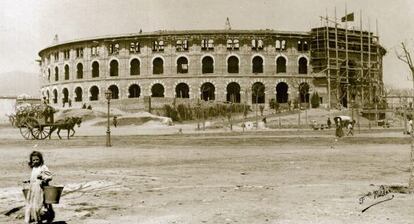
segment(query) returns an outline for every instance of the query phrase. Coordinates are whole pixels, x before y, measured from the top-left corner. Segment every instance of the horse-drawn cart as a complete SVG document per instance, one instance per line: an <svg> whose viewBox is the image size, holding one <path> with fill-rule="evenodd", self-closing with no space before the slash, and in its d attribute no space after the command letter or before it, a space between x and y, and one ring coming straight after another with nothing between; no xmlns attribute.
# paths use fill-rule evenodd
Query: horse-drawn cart
<svg viewBox="0 0 414 224"><path fill-rule="evenodd" d="M67 118L62 121L54 122L53 115L55 111L53 107L46 105L29 105L17 109L16 113L11 120L13 120L11 124L19 129L21 134L24 138L29 140L32 139L43 140L49 137L53 132L53 131L58 130L58 135L60 139L61 137L59 133L61 129L68 129L68 139L71 129L74 133L70 136L73 136L75 132L73 128L76 124L80 126L81 119L76 117Z"/></svg>
<svg viewBox="0 0 414 224"><path fill-rule="evenodd" d="M47 119L46 119L48 111L47 106L37 105L26 105L26 106L18 108L14 116L14 120L13 125L19 129L22 136L26 139L37 139L41 140L45 139L51 135L54 123L46 123Z"/></svg>

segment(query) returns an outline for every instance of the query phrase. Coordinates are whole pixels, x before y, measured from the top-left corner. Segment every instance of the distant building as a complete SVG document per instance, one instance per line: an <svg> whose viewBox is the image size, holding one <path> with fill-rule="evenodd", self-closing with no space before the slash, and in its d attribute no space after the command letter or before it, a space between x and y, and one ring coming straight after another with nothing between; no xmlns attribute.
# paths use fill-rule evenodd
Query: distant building
<svg viewBox="0 0 414 224"><path fill-rule="evenodd" d="M198 100L256 104L263 104L267 107L272 98L283 105L292 102L309 103L310 96L314 91L319 93L321 104L326 106L329 98L333 106L339 102L347 106L343 99L344 88L352 84L351 79L336 82L336 74L341 76L345 74L334 72L331 67L327 70L327 61L333 64L332 58L333 54L329 49L331 59L327 59L322 32L326 32L326 28L316 28L309 32L286 32L270 30L213 30L163 31L125 35L119 35L77 40L52 45L40 51L42 79L42 95L50 99L51 104L60 107L71 99L75 108L84 104L102 104L106 102L104 93L107 89L111 90L114 104L120 107L127 105L139 105L144 103L144 97L151 96L153 101L172 102L173 97L191 101ZM378 53L379 46L372 40L372 54L376 54L375 58L378 69L382 69L382 53ZM343 44L339 44L339 63L338 72L343 71ZM382 73L376 73L378 87L382 87ZM358 64L354 58L345 67L351 66L355 68ZM362 44L367 44L369 34L365 31ZM352 51L358 51L355 40ZM332 92L328 98L328 89ZM336 46L330 42L329 46ZM365 54L367 49L362 48ZM331 82L331 88L327 87Z"/></svg>

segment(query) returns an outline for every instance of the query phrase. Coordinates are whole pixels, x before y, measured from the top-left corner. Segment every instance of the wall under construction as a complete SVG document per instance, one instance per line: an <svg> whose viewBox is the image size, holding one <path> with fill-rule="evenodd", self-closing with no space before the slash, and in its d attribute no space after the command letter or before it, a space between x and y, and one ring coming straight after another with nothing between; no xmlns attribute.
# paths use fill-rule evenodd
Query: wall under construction
<svg viewBox="0 0 414 224"><path fill-rule="evenodd" d="M379 106L383 100L383 84L382 59L386 52L384 48L379 44L379 38L371 32L356 30L350 30L337 27L333 27L326 26L311 29L311 62L314 73L321 73L325 75L320 76L320 82L324 82L327 87L328 93L328 101L331 107L337 107L341 105L344 107L374 108Z"/></svg>

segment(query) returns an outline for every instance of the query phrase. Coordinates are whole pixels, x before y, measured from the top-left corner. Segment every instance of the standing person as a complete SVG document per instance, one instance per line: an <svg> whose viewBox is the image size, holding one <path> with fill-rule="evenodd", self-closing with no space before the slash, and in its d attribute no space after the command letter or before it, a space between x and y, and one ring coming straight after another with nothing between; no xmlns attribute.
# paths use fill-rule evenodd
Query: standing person
<svg viewBox="0 0 414 224"><path fill-rule="evenodd" d="M333 121L335 121L336 128L335 132L336 136L337 137L339 138L343 136L342 124L341 119L339 116L338 118L337 118Z"/></svg>
<svg viewBox="0 0 414 224"><path fill-rule="evenodd" d="M328 129L332 128L331 127L331 123L332 124L330 119L328 116L327 123Z"/></svg>
<svg viewBox="0 0 414 224"><path fill-rule="evenodd" d="M406 128L408 128L407 133L408 134L410 135L412 133L413 129L413 122L411 118L408 123L408 127Z"/></svg>
<svg viewBox="0 0 414 224"><path fill-rule="evenodd" d="M44 199L44 194L43 187L48 185L48 184L52 179L52 174L44 163L43 157L41 153L37 151L34 151L30 154L28 166L32 169L30 180L25 182L29 184L29 188L26 196L25 205L25 223L36 222L41 223L42 220L47 220L51 222L54 218L54 212L51 204L45 204Z"/></svg>
<svg viewBox="0 0 414 224"><path fill-rule="evenodd" d="M349 122L347 128L348 129L347 136L352 135L353 137L353 129L354 123L353 122Z"/></svg>
<svg viewBox="0 0 414 224"><path fill-rule="evenodd" d="M117 127L118 121L117 120L117 116L114 116L113 119L113 123L114 127Z"/></svg>

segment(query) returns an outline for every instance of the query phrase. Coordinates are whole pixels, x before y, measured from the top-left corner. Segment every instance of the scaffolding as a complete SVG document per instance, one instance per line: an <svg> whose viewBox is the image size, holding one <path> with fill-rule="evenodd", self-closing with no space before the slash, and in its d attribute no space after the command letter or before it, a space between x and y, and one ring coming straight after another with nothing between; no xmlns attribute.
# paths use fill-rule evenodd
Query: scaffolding
<svg viewBox="0 0 414 224"><path fill-rule="evenodd" d="M382 100L384 90L382 68L382 59L386 52L383 47L379 44L379 37L368 31L358 30L338 27L338 23L334 22L334 26L330 26L327 17L325 26L318 27L311 30L311 62L314 73L320 73L324 74L322 78L327 87L328 107L358 107L364 109L371 109L377 107Z"/></svg>

